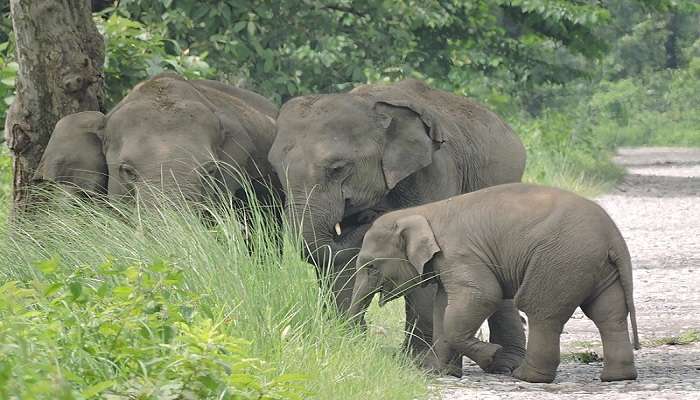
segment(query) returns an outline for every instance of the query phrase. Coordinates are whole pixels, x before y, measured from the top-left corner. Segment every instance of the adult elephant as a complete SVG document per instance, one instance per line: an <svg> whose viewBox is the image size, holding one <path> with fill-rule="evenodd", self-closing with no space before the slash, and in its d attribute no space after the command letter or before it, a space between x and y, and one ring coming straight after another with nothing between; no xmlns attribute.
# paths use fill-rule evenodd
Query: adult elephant
<svg viewBox="0 0 700 400"><path fill-rule="evenodd" d="M500 118L485 108L463 97L432 89L420 81L407 80L391 85L365 85L345 94L315 95L292 99L282 107L277 122L277 136L268 155L287 193L289 213L300 228L309 254L321 272L331 280L336 305L342 311L349 309L354 279L354 263L350 261L357 253L365 233L374 219L385 212L423 204L498 184L520 181L525 166L525 150L520 140ZM511 301L506 301L490 319L491 341L505 346L496 372L508 372L518 365L524 354L524 336L519 316ZM421 307L432 302L436 287L432 285L425 288L414 288L406 296L406 331L411 332L405 344L414 351L424 351L432 339L432 307Z"/></svg>
<svg viewBox="0 0 700 400"><path fill-rule="evenodd" d="M113 200L129 199L138 193L146 200L154 192L148 187L155 187L167 194L183 195L189 199L201 199L211 188L209 176L231 194L243 193L241 178L251 179L260 185L278 181L267 160L267 155L274 138L277 107L265 98L252 92L213 81L203 80L188 81L173 73L166 73L139 84L107 115L97 112L83 112L66 116L58 122L42 158L34 179L58 182L70 192L106 194Z"/></svg>

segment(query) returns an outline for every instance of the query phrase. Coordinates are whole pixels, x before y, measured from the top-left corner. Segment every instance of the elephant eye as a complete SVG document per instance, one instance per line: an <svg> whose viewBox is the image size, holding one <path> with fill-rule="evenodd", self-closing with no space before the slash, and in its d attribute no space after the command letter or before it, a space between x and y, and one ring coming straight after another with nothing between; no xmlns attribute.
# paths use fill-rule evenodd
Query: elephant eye
<svg viewBox="0 0 700 400"><path fill-rule="evenodd" d="M329 178L338 178L342 177L347 174L351 167L351 164L347 162L339 162L337 163L332 163L327 169L327 174Z"/></svg>
<svg viewBox="0 0 700 400"><path fill-rule="evenodd" d="M138 174L136 170L131 166L127 164L121 164L119 168L119 173L122 180L129 182L133 182L137 180L138 178Z"/></svg>
<svg viewBox="0 0 700 400"><path fill-rule="evenodd" d="M209 176L212 176L218 172L219 168L218 164L214 161L210 161L205 163L201 166L202 173Z"/></svg>

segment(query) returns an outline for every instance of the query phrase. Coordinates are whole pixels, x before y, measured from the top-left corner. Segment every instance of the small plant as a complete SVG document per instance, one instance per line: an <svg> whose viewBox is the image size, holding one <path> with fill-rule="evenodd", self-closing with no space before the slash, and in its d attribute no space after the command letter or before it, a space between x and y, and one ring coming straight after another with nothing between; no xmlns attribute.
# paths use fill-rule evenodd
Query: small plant
<svg viewBox="0 0 700 400"><path fill-rule="evenodd" d="M599 356L596 352L590 351L585 351L583 352L576 352L571 354L572 360L576 362L585 364L602 362L604 357Z"/></svg>
<svg viewBox="0 0 700 400"><path fill-rule="evenodd" d="M698 342L700 342L700 330L691 329L680 333L678 336L663 337L657 339L653 339L644 344L645 345L651 347L666 345L686 345Z"/></svg>

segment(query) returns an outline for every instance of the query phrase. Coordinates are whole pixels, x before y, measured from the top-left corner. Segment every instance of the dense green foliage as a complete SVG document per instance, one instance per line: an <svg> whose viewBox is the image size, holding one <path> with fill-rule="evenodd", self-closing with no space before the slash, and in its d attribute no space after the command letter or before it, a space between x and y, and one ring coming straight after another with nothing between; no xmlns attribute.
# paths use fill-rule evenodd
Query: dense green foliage
<svg viewBox="0 0 700 400"><path fill-rule="evenodd" d="M199 307L197 298L183 288L183 271L162 261L149 264L120 265L109 260L94 268L81 266L65 267L57 257L36 264L36 278L30 282L6 281L0 290L0 397L28 399L45 398L79 399L97 396L114 400L139 398L168 399L182 398L253 399L303 399L302 377L278 374L275 368L249 356L248 342L227 333L224 326L231 323L232 316L225 312L207 314Z"/></svg>
<svg viewBox="0 0 700 400"><path fill-rule="evenodd" d="M439 77L442 85L457 87L476 77L496 74L517 83L521 87L550 80L565 81L584 72L576 62L566 59L600 54L604 48L602 40L588 40L597 34L596 26L610 18L605 7L590 2L537 0L515 1L414 1L410 0L376 1L323 0L306 2L224 0L206 8L195 0L122 0L118 12L147 24L164 23L170 37L195 53L206 53L210 62L217 67L221 77L234 82L242 81L264 94L279 101L300 94L343 90L368 79L389 78L397 79L404 76Z"/></svg>
<svg viewBox="0 0 700 400"><path fill-rule="evenodd" d="M271 398L366 399L370 398L407 399L422 397L426 390L426 379L392 346L374 336L367 338L348 329L344 322L325 311L313 269L301 260L297 242L288 239L282 255L271 241L271 229L278 229L256 212L251 228L247 246L239 225L231 210L211 208L216 230L203 225L198 211L163 200L163 209L144 209L134 214L131 209L99 209L66 199L59 199L29 219L16 221L13 232L0 241L0 282L7 283L0 296L0 385L21 398L57 398L52 395L41 395L41 389L68 394L64 398L87 398L85 391L100 389L116 397L139 393L143 399L194 398L219 398L215 393L265 393ZM191 392L195 395L175 395Z"/></svg>
<svg viewBox="0 0 700 400"><path fill-rule="evenodd" d="M107 101L106 108L110 109L115 104L137 83L166 70L173 70L191 79L212 77L213 69L200 57L188 54L177 48L175 52L166 51L166 43L177 46L176 42L167 40L164 34L164 29L159 25L145 26L139 22L124 18L112 13L109 17L101 18L96 18L98 28L105 38L107 48L104 71L107 90Z"/></svg>

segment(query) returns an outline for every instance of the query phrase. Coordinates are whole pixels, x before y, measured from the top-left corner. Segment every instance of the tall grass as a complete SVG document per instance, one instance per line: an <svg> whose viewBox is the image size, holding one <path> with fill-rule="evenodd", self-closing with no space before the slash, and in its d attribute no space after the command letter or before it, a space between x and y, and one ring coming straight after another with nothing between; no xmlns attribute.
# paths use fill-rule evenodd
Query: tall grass
<svg viewBox="0 0 700 400"><path fill-rule="evenodd" d="M0 232L2 231L9 209L11 194L11 184L12 176L11 167L12 161L9 155L9 151L4 143L0 143Z"/></svg>
<svg viewBox="0 0 700 400"><path fill-rule="evenodd" d="M58 255L67 268L89 267L96 268L108 258L131 263L149 263L163 259L184 270L183 288L199 298L200 312L214 313L222 310L227 314L225 331L250 341L253 355L269 362L278 373L302 374L310 398L327 399L412 399L426 394L426 378L404 357L378 335L362 335L348 328L343 320L324 308L324 296L319 289L313 268L301 259L298 240L283 234L284 247L281 252L275 239L279 226L258 207L254 207L246 228L242 230L239 213L231 207L206 206L209 223L202 223L202 210L181 202L163 200L160 207L137 208L117 206L101 207L63 198L42 207L32 216L18 221L0 242L0 282L42 280L43 276L35 263Z"/></svg>

